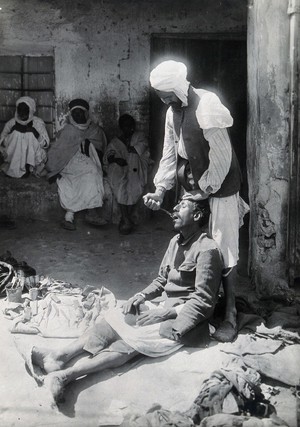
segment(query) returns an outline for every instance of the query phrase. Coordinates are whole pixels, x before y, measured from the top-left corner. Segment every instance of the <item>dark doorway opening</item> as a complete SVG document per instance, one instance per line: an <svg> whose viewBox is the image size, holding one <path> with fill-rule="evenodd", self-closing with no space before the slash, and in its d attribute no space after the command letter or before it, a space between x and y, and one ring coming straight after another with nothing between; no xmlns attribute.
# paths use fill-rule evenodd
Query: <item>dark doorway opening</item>
<svg viewBox="0 0 300 427"><path fill-rule="evenodd" d="M247 100L247 57L246 34L203 34L195 35L181 34L163 35L152 35L151 44L151 70L162 61L171 59L184 62L188 69L188 79L194 87L210 90L217 94L225 106L229 109L234 120L234 124L229 130L230 136L241 167L243 178L243 183L240 195L248 202L247 168L246 161ZM153 90L151 90L150 101L150 148L152 157L155 161L154 174L157 169L162 152L164 131L165 107Z"/></svg>

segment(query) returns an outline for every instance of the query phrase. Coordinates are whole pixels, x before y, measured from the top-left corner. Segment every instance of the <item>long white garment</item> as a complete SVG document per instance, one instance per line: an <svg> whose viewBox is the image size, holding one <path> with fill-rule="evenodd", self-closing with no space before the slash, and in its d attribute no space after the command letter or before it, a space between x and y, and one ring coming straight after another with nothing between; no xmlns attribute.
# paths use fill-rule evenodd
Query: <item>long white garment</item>
<svg viewBox="0 0 300 427"><path fill-rule="evenodd" d="M46 149L49 145L49 138L43 121L40 118L33 116L33 127L38 131L40 135L38 139L30 132L23 133L16 130L11 131L17 120L12 119L5 125L0 138L0 145L2 145L5 159L5 163L3 164L1 169L8 175L15 178L20 178L26 173L26 164L29 164L33 173L38 176L43 169L47 159Z"/></svg>
<svg viewBox="0 0 300 427"><path fill-rule="evenodd" d="M90 143L89 150L90 157L87 156L81 153L81 147L75 154L60 174L61 178L57 180L59 198L62 208L68 211L77 212L86 209L91 209L101 207L103 203L104 192L103 175L101 164L94 146Z"/></svg>
<svg viewBox="0 0 300 427"><path fill-rule="evenodd" d="M128 152L126 145L117 137L113 138L109 144L105 156L105 161L108 165L107 170L108 179L112 187L114 195L118 203L125 205L132 205L136 204L143 193L147 180L148 167L150 156L148 148L148 143L144 135L140 132L134 132L131 139L130 146L135 148L136 152L134 153ZM127 164L126 166L120 166L114 162L110 164L107 159L113 154L116 158L121 158L125 160Z"/></svg>
<svg viewBox="0 0 300 427"><path fill-rule="evenodd" d="M128 325L124 320L124 316L120 308L114 308L104 313L105 319L124 341L133 348L140 353L150 357L159 357L168 355L176 351L183 346L183 344L161 336L159 333L160 327L160 323L156 323L151 325L139 326L133 325L135 326ZM151 309L158 307L147 300L145 304Z"/></svg>

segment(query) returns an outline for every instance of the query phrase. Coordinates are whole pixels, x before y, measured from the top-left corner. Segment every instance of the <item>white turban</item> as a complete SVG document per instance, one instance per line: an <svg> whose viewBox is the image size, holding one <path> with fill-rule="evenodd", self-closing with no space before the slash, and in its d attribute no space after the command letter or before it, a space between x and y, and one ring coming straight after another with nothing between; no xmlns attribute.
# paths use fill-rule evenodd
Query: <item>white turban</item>
<svg viewBox="0 0 300 427"><path fill-rule="evenodd" d="M150 83L153 88L160 91L170 92L174 92L177 97L183 102L183 106L187 106L187 99L189 84L190 84L187 80L187 69L184 63L169 60L161 63L155 68L154 68L150 74Z"/></svg>
<svg viewBox="0 0 300 427"><path fill-rule="evenodd" d="M28 96L22 96L24 97L20 97L16 102L16 106L17 106L21 103L25 103L29 108L29 116L27 120L25 121L21 121L18 116L16 111L15 118L17 122L22 124L25 125L31 121L32 121L34 113L35 113L36 109L36 104L34 99Z"/></svg>

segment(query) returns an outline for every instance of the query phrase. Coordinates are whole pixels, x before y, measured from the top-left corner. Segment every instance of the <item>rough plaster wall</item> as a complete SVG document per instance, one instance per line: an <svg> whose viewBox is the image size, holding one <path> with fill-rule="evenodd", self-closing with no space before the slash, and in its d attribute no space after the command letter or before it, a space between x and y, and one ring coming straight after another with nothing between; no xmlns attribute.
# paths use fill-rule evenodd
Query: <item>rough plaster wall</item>
<svg viewBox="0 0 300 427"><path fill-rule="evenodd" d="M248 168L250 195L250 202L252 206L250 228L250 253L252 277L260 294L271 294L280 293L287 289L286 250L288 186L289 166L288 139L288 122L289 100L288 88L289 80L288 56L289 52L289 20L287 14L288 0L251 0L249 4L248 37L248 75L249 97L248 158Z"/></svg>
<svg viewBox="0 0 300 427"><path fill-rule="evenodd" d="M1 41L0 54L55 54L55 66L57 115L57 128L61 126L65 115L67 102L70 98L80 96L90 100L93 118L103 125L109 136L116 131L116 121L119 115L126 111L133 113L143 130L148 131L149 105L150 39L152 33L165 33L240 32L246 30L246 0L190 0L186 2L179 0L95 0L42 0L3 0L1 4L0 21L0 35Z"/></svg>

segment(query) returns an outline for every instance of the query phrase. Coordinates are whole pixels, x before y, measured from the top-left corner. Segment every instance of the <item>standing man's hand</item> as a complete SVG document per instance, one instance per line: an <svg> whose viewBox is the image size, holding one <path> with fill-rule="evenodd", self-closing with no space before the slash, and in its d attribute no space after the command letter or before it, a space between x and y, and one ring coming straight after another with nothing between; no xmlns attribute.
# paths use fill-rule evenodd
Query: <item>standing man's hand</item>
<svg viewBox="0 0 300 427"><path fill-rule="evenodd" d="M145 195L143 197L144 202L145 206L153 210L159 210L163 201L165 193L166 190L162 187L157 187L155 193L148 193Z"/></svg>
<svg viewBox="0 0 300 427"><path fill-rule="evenodd" d="M145 206L153 210L159 210L163 201L163 197L162 195L158 195L155 193L147 193L147 194L143 196L143 198Z"/></svg>

